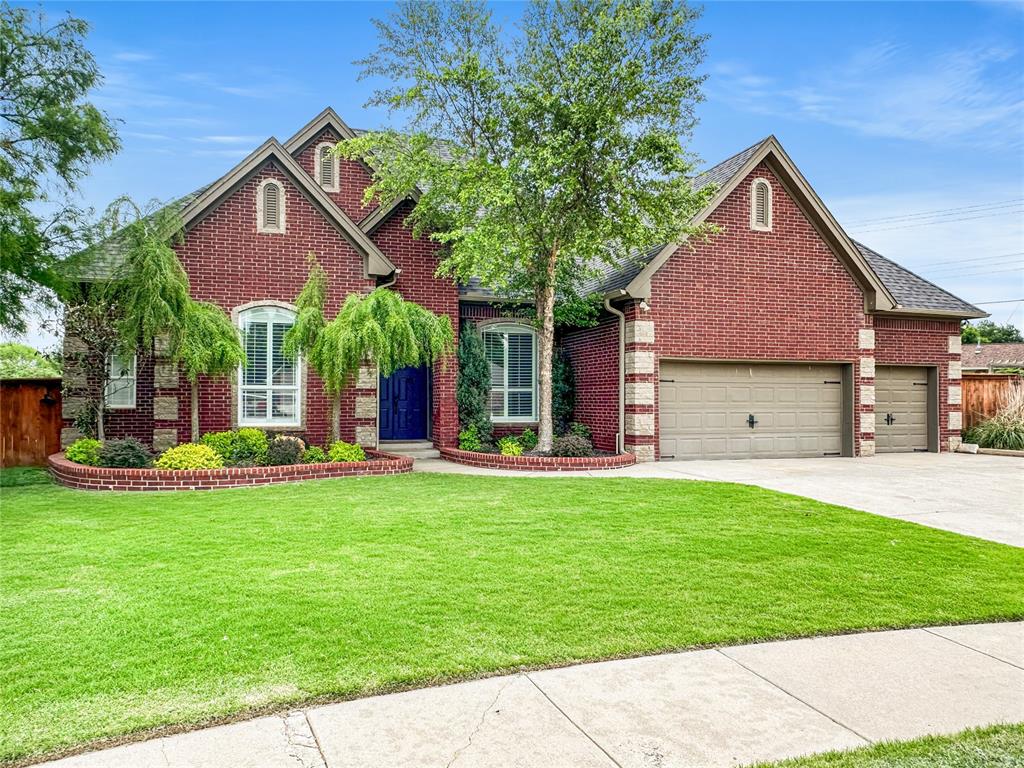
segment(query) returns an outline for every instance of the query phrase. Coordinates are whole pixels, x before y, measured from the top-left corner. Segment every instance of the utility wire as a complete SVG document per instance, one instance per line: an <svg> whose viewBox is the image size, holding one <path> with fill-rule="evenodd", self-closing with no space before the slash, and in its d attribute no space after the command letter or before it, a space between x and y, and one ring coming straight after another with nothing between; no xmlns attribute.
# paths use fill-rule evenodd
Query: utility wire
<svg viewBox="0 0 1024 768"><path fill-rule="evenodd" d="M1014 300L1003 300L980 302L972 302L976 305L987 305L998 304L1013 303L1024 302L1024 298L1020 299Z"/></svg>
<svg viewBox="0 0 1024 768"><path fill-rule="evenodd" d="M1011 266L1015 264L1024 264L1020 257L1013 257L986 263L977 263L958 266L947 266L936 269L931 269L931 265L926 265L919 268L928 270L934 274L939 274L955 272L964 270L983 269L981 270L1007 266Z"/></svg>
<svg viewBox="0 0 1024 768"><path fill-rule="evenodd" d="M976 276L982 276L1020 272L1024 272L1024 266L1011 269L999 270L960 273L940 275L940 279L946 280L954 278L958 278Z"/></svg>
<svg viewBox="0 0 1024 768"><path fill-rule="evenodd" d="M878 223L905 219L936 216L940 214L955 213L980 209L1004 207L1024 202L1024 198L1015 198L1015 199L999 201L945 209L938 209L908 214L890 216L855 219L848 223L858 224Z"/></svg>
<svg viewBox="0 0 1024 768"><path fill-rule="evenodd" d="M930 263L930 266L946 264L959 264L967 262L984 261L993 260L1017 256L1024 256L1024 251L1016 252L1004 254L977 257L960 259L952 259Z"/></svg>
<svg viewBox="0 0 1024 768"><path fill-rule="evenodd" d="M1024 214L1024 208L1021 208L1012 210L994 213L983 214L975 216L966 216L954 218L939 219L934 221L927 221L911 223L897 226L860 230L860 234L889 231L927 226L933 226L943 224L1002 216L1009 215L1017 215Z"/></svg>

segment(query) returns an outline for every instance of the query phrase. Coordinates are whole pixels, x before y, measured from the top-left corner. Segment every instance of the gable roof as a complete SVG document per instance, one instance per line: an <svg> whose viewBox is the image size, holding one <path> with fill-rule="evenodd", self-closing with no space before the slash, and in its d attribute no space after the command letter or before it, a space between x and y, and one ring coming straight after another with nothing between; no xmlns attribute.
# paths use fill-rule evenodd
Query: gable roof
<svg viewBox="0 0 1024 768"><path fill-rule="evenodd" d="M1024 343L990 343L986 344L964 344L962 350L962 369L967 370L987 370L993 368L1009 368L1024 367Z"/></svg>
<svg viewBox="0 0 1024 768"><path fill-rule="evenodd" d="M867 310L908 314L947 315L965 318L988 316L983 311L850 239L773 135L768 137L706 170L693 179L693 188L699 189L712 184L717 188L714 197L691 223L700 224L726 199L757 165L764 162L770 167L792 198L830 246L864 292ZM603 268L601 274L586 287L590 290L610 295L649 298L651 278L679 248L678 244L664 244L640 253L625 255L614 265Z"/></svg>

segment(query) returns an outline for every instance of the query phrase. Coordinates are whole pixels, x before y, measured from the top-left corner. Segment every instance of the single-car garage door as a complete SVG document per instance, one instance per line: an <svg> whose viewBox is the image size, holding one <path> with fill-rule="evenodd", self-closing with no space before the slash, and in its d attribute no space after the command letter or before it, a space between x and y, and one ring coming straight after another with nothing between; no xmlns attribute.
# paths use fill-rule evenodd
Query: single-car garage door
<svg viewBox="0 0 1024 768"><path fill-rule="evenodd" d="M875 374L876 401L875 408L875 448L877 453L924 451L928 450L928 393L929 385L927 368L903 366L877 366Z"/></svg>
<svg viewBox="0 0 1024 768"><path fill-rule="evenodd" d="M662 459L702 458L706 459L808 457L842 454L842 396L840 365L703 363L662 361L660 365L659 405L660 455Z"/></svg>

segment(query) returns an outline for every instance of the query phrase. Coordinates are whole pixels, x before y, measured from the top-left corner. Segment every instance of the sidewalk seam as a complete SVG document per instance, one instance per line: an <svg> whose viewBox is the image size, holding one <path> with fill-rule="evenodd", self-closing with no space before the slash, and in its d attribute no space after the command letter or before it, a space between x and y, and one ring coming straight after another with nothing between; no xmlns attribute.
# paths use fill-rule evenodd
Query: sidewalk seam
<svg viewBox="0 0 1024 768"><path fill-rule="evenodd" d="M715 648L717 652L734 663L805 706L861 739L867 744L875 743L870 739L853 728L806 701L762 674L725 653L721 648Z"/></svg>
<svg viewBox="0 0 1024 768"><path fill-rule="evenodd" d="M313 738L322 761L325 768L331 768L324 752L319 738L308 715L308 711L304 709L301 712Z"/></svg>
<svg viewBox="0 0 1024 768"><path fill-rule="evenodd" d="M527 678L530 682L555 709L592 743L618 768L624 767L599 743L588 733L551 698L527 672L522 675Z"/></svg>
<svg viewBox="0 0 1024 768"><path fill-rule="evenodd" d="M969 650L1006 664L1020 670L1024 670L1024 668L1012 662L979 649L934 631L932 628L922 627L924 631L934 636L950 642Z"/></svg>

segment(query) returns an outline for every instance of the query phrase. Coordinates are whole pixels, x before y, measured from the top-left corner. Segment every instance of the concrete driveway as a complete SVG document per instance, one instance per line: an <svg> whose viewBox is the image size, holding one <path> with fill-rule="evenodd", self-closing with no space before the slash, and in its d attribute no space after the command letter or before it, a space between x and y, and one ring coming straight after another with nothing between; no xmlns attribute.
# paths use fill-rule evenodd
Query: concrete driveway
<svg viewBox="0 0 1024 768"><path fill-rule="evenodd" d="M995 541L1024 547L1024 458L984 455L910 453L880 455L868 458L777 459L733 461L661 461L650 470L643 465L623 471L652 476L686 478L735 482L760 486Z"/></svg>

